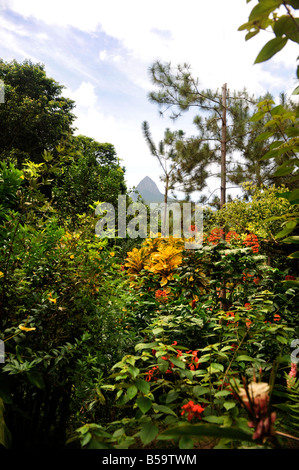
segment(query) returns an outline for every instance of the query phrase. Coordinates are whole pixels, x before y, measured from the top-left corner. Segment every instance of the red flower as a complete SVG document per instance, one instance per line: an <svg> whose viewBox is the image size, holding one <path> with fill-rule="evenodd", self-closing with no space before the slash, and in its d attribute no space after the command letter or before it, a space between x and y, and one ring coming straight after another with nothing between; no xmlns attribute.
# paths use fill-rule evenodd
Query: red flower
<svg viewBox="0 0 299 470"><path fill-rule="evenodd" d="M201 414L204 410L204 409L201 405L197 404L194 404L194 403L191 399L188 403L182 406L182 410L181 414L183 416L186 412L188 416L187 417L188 421L190 421L194 418L202 419L201 418Z"/></svg>
<svg viewBox="0 0 299 470"><path fill-rule="evenodd" d="M190 225L189 228L189 232L193 232L194 233L198 232L197 226L195 225Z"/></svg>
<svg viewBox="0 0 299 470"><path fill-rule="evenodd" d="M194 309L196 305L196 300L194 299L193 298L191 308Z"/></svg>
<svg viewBox="0 0 299 470"><path fill-rule="evenodd" d="M251 309L251 304L249 303L245 303L244 306L247 310Z"/></svg>
<svg viewBox="0 0 299 470"><path fill-rule="evenodd" d="M296 280L296 277L291 275L286 275L285 278L285 280Z"/></svg>
<svg viewBox="0 0 299 470"><path fill-rule="evenodd" d="M243 272L243 281L246 281L247 279L248 278L254 276L251 274Z"/></svg>
<svg viewBox="0 0 299 470"><path fill-rule="evenodd" d="M158 369L158 366L154 366L148 371L147 376L145 380L147 381L151 381L153 375L155 370Z"/></svg>
<svg viewBox="0 0 299 470"><path fill-rule="evenodd" d="M168 300L167 293L165 290L161 290L159 289L155 292L155 296L157 300L161 301L166 300L166 301Z"/></svg>

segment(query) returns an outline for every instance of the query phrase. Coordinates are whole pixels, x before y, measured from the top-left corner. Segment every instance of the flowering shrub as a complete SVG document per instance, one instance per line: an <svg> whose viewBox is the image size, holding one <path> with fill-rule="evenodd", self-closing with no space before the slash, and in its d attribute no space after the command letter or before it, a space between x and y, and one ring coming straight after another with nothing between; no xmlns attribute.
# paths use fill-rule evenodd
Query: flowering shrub
<svg viewBox="0 0 299 470"><path fill-rule="evenodd" d="M257 236L251 233L246 236L243 242L246 246L250 246L252 249L253 253L258 253L259 249L259 245Z"/></svg>
<svg viewBox="0 0 299 470"><path fill-rule="evenodd" d="M204 409L201 405L197 404L193 404L195 403L191 400L189 402L182 406L182 410L181 415L183 416L186 412L188 421L192 421L194 419L201 419L201 415L204 410Z"/></svg>

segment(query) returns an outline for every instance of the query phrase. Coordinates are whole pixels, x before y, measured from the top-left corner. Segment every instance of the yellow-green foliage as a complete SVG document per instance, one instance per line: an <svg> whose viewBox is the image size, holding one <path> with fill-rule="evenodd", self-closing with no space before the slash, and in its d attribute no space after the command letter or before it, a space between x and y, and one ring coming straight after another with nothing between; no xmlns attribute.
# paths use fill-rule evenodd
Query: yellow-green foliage
<svg viewBox="0 0 299 470"><path fill-rule="evenodd" d="M129 253L125 264L128 269L129 274L136 275L143 269L155 274L159 275L161 286L166 285L169 280L171 280L175 269L182 263L182 254L184 247L184 240L180 238L170 237L167 238L158 237L146 239L140 249L135 248Z"/></svg>
<svg viewBox="0 0 299 470"><path fill-rule="evenodd" d="M219 220L224 220L229 230L236 230L238 233L243 232L249 232L254 233L260 238L266 239L270 240L274 238L280 226L281 222L275 217L280 217L287 214L291 214L294 209L287 199L275 196L276 193L281 193L288 192L288 189L283 186L278 188L273 185L272 187L259 187L249 182L247 182L242 185L245 191L250 192L251 196L249 201L236 199L231 202L226 204L224 208L216 215Z"/></svg>

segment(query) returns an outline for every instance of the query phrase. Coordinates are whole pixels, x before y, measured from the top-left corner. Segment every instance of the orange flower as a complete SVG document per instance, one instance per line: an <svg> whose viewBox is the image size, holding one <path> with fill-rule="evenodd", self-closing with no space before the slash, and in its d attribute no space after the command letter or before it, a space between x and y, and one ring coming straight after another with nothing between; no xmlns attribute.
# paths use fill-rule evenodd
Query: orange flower
<svg viewBox="0 0 299 470"><path fill-rule="evenodd" d="M257 236L251 233L249 234L248 234L243 242L246 246L251 246L252 250L254 253L258 253L259 249L259 245Z"/></svg>
<svg viewBox="0 0 299 470"><path fill-rule="evenodd" d="M216 245L222 237L224 234L224 233L223 229L219 228L214 228L211 232L209 237L208 240L209 241L214 245Z"/></svg>
<svg viewBox="0 0 299 470"><path fill-rule="evenodd" d="M166 290L162 290L158 289L155 293L155 296L157 300L161 301L165 300L167 301L168 299Z"/></svg>
<svg viewBox="0 0 299 470"><path fill-rule="evenodd" d="M231 240L234 239L236 240L239 239L239 235L234 231L229 231L226 236L226 242L231 243Z"/></svg>

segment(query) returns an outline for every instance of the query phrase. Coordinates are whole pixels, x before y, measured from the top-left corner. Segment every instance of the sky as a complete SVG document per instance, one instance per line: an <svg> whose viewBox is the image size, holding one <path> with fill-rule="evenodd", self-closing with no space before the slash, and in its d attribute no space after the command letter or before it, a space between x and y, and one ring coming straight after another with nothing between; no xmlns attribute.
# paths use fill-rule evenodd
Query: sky
<svg viewBox="0 0 299 470"><path fill-rule="evenodd" d="M0 0L0 58L5 61L29 59L33 62L44 64L47 75L64 86L63 95L75 101L76 133L91 137L100 142L112 143L122 164L126 170L125 176L128 188L136 186L143 177L150 176L164 193L163 184L160 180L162 172L158 162L151 154L144 139L141 127L143 120L149 123L153 139L157 143L162 139L165 129L182 129L190 133L195 132L192 122L192 116L188 113L174 124L167 116L160 117L158 106L149 102L148 94L155 89L150 79L149 68L155 61L170 62L174 67L183 63L190 64L193 76L198 78L201 89L220 89L225 82L229 90L242 90L246 88L251 95L260 96L269 91L276 97L283 91L289 93L295 88L295 61L298 54L294 44L289 45L269 61L254 65L255 58L262 47L272 36L264 32L245 42L245 32L237 29L246 21L256 1L247 4L246 0L188 0L184 2L177 0L152 0L148 2L137 0L50 0ZM211 178L206 195L219 186L219 181Z"/></svg>

